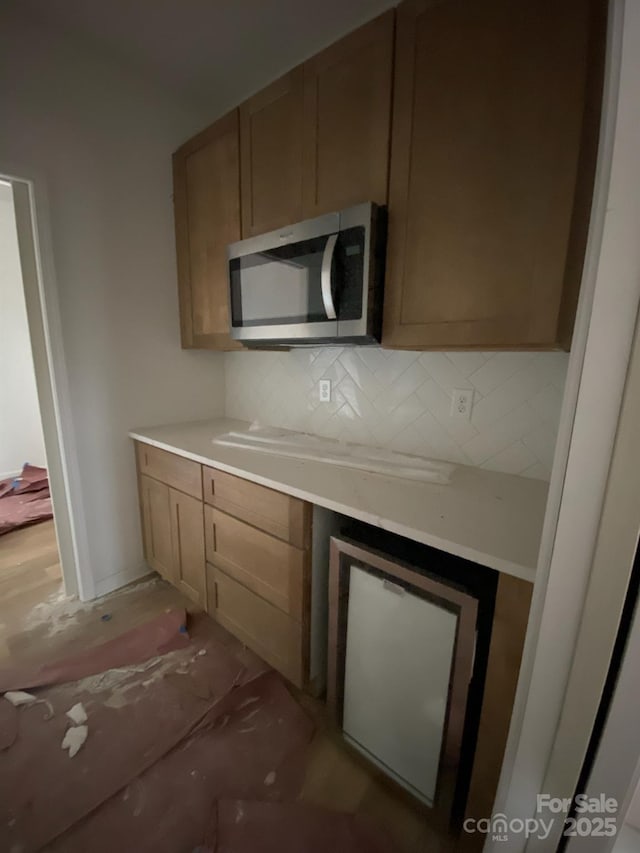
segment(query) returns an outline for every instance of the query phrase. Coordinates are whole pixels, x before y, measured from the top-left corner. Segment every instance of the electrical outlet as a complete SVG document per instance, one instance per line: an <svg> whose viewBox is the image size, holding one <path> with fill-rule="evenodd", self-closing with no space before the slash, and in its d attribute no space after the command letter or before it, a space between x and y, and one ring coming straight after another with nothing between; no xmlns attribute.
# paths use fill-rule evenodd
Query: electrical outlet
<svg viewBox="0 0 640 853"><path fill-rule="evenodd" d="M460 420L470 420L473 403L473 389L453 389L452 393L450 417Z"/></svg>
<svg viewBox="0 0 640 853"><path fill-rule="evenodd" d="M331 402L331 381L326 379L324 380L319 380L319 398L320 402Z"/></svg>

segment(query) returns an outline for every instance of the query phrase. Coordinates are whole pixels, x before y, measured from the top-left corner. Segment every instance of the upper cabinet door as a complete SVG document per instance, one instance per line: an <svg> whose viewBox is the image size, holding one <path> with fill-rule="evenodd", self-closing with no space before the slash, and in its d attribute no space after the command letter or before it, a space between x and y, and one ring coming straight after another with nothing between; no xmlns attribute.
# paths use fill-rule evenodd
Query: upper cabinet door
<svg viewBox="0 0 640 853"><path fill-rule="evenodd" d="M389 231L383 346L407 348L557 348L560 343L565 281L572 240L585 240L572 223L579 171L592 179L594 157L579 166L587 85L591 3L581 0L447 0L443 2L407 0L397 10L394 105L389 200ZM581 218L586 225L591 193L587 191L587 215Z"/></svg>
<svg viewBox="0 0 640 853"><path fill-rule="evenodd" d="M302 132L303 70L300 66L273 83L240 106L241 169L242 201L242 234L244 238L292 224L302 219Z"/></svg>
<svg viewBox="0 0 640 853"><path fill-rule="evenodd" d="M236 109L181 147L173 156L175 224L182 340L182 346L224 350L242 348L229 335L229 306L226 246L240 238L240 196L238 114Z"/></svg>
<svg viewBox="0 0 640 853"><path fill-rule="evenodd" d="M304 64L304 162L303 185L304 217L308 218L368 201L384 205L387 201L393 67L394 11L390 10L329 47Z"/></svg>

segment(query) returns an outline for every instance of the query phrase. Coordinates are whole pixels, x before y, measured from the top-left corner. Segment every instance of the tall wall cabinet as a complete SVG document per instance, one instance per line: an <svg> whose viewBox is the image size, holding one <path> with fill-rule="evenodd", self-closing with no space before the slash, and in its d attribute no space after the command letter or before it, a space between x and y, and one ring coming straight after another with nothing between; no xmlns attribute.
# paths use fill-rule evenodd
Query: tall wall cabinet
<svg viewBox="0 0 640 853"><path fill-rule="evenodd" d="M224 350L242 348L230 337L227 283L226 246L240 238L240 189L238 111L234 110L181 147L173 156L174 206L182 346Z"/></svg>
<svg viewBox="0 0 640 853"><path fill-rule="evenodd" d="M382 346L413 349L540 349L569 348L585 249L597 150L606 24L606 0L406 0L276 80L184 146L174 156L175 208L183 347L236 348L229 335L225 246L231 242L364 201L388 204L389 224Z"/></svg>

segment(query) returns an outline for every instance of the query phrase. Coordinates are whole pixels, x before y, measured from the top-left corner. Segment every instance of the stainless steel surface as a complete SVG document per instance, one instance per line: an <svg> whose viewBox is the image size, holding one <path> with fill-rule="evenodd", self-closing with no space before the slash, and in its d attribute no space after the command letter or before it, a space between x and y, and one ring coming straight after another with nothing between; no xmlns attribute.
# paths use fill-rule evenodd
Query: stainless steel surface
<svg viewBox="0 0 640 853"><path fill-rule="evenodd" d="M405 591L403 587L388 580L384 578L383 583L383 587L387 590L395 593L399 595L404 595Z"/></svg>
<svg viewBox="0 0 640 853"><path fill-rule="evenodd" d="M332 234L327 241L323 255L321 273L321 290L323 303L327 317L331 320L337 319L335 304L333 300L332 285L332 263L338 236L337 234Z"/></svg>
<svg viewBox="0 0 640 853"><path fill-rule="evenodd" d="M279 325L269 325L250 327L231 327L232 337L250 344L252 341L257 343L262 342L279 343L288 341L307 340L315 340L320 337L331 341L338 337L338 321L333 321Z"/></svg>
<svg viewBox="0 0 640 853"><path fill-rule="evenodd" d="M227 256L229 260L265 251L291 243L299 242L338 232L340 227L340 213L336 212L300 222L294 225L269 232L242 240L228 245Z"/></svg>
<svg viewBox="0 0 640 853"><path fill-rule="evenodd" d="M272 324L267 320L259 325L231 326L232 337L243 342L247 347L274 344L297 346L314 346L333 343L366 345L378 343L381 324L383 258L376 258L380 209L374 203L368 202L344 210L301 222L297 224L228 245L227 253L229 261L245 256L268 251L284 245L329 236L324 252L321 274L321 296L328 319L322 321ZM330 283L331 266L329 259L333 254L340 232L355 227L363 227L365 231L362 278L362 311L359 319L339 320L339 305L335 304L333 294L337 291ZM335 284L339 293L340 281Z"/></svg>

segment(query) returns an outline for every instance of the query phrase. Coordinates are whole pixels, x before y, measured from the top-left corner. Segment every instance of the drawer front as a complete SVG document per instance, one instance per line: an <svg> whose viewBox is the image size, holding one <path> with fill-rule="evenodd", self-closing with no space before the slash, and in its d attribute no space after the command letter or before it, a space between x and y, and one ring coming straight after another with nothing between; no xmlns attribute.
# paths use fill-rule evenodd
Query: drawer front
<svg viewBox="0 0 640 853"><path fill-rule="evenodd" d="M139 470L141 474L146 475L166 484L186 494L202 500L202 486L201 465L177 455L137 441L136 446Z"/></svg>
<svg viewBox="0 0 640 853"><path fill-rule="evenodd" d="M307 610L309 591L309 562L310 552L299 549L212 507L205 505L205 536L207 560L214 563L235 579L289 615L300 621Z"/></svg>
<svg viewBox="0 0 640 853"><path fill-rule="evenodd" d="M203 467L204 501L211 505L300 548L310 547L311 533L311 504L230 474L208 467Z"/></svg>
<svg viewBox="0 0 640 853"><path fill-rule="evenodd" d="M208 611L220 624L296 685L301 688L305 683L308 651L305 647L305 637L301 624L261 598L215 566L207 564Z"/></svg>

